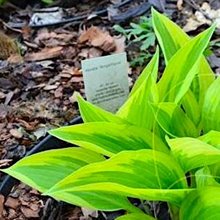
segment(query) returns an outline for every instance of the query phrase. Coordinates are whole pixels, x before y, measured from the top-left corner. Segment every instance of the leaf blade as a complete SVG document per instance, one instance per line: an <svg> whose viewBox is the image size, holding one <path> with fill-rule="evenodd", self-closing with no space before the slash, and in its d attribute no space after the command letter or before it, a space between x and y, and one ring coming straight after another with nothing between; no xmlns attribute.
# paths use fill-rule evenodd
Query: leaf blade
<svg viewBox="0 0 220 220"><path fill-rule="evenodd" d="M49 131L50 134L60 139L70 143L75 144L87 149L92 150L105 155L110 156L114 155L114 154L124 150L133 150L151 148L161 151L167 152L167 146L155 135L151 132L145 129L131 125L125 124L118 124L106 122L92 122L71 126L63 127Z"/></svg>
<svg viewBox="0 0 220 220"><path fill-rule="evenodd" d="M179 106L174 103L168 102L161 102L156 105L152 105L153 111L154 111L155 119L163 130L169 135L173 137L185 137L183 136L197 137L199 136L199 132L195 125Z"/></svg>
<svg viewBox="0 0 220 220"><path fill-rule="evenodd" d="M152 13L153 27L161 48L162 48L166 63L167 64L168 62L178 50L186 44L190 39L190 37L177 25L168 18L165 16L159 13L155 10L153 8ZM213 81L214 81L215 75L213 72L204 56L202 56L198 75L193 81L193 85L192 88L194 95L195 95L200 106L202 106L204 100L204 96L208 88Z"/></svg>
<svg viewBox="0 0 220 220"><path fill-rule="evenodd" d="M125 123L125 120L122 119L118 117L114 114L103 109L97 106L96 106L89 102L84 100L81 96L82 95L78 94L77 99L79 107L81 117L82 117L84 122L98 122L102 121L118 123Z"/></svg>
<svg viewBox="0 0 220 220"><path fill-rule="evenodd" d="M189 194L184 201L180 209L180 220L187 220L204 219L209 220L220 219L220 211L219 213L220 205L220 187L206 187L199 190L197 190Z"/></svg>
<svg viewBox="0 0 220 220"><path fill-rule="evenodd" d="M165 70L161 79L158 84L158 88L160 96L160 101L169 101L173 102L178 103L188 90L191 84L193 79L199 71L199 66L201 57L203 52L207 46L212 34L214 31L213 25L212 27L203 32L191 40L178 50L175 54L170 60ZM175 75L172 73L175 69Z"/></svg>
<svg viewBox="0 0 220 220"><path fill-rule="evenodd" d="M177 160L183 169L185 173L196 168L207 166L213 164L220 162L220 150L195 138L184 137L184 138L169 139L167 138L168 145L169 145L174 156Z"/></svg>
<svg viewBox="0 0 220 220"><path fill-rule="evenodd" d="M204 128L204 132L206 133L211 130L213 130L220 131L220 116L219 118L220 112L220 95L219 97L220 89L220 77L218 77L211 85L208 90L205 96L204 104L202 110L202 116Z"/></svg>
<svg viewBox="0 0 220 220"><path fill-rule="evenodd" d="M14 177L39 190L43 192L47 190L62 179L81 167L86 165L90 163L104 160L104 157L98 154L91 151L80 148L64 148L66 149L51 150L39 153L26 157L25 157L12 166L6 169L3 169L2 171ZM47 176L44 174L46 173L52 177L49 182Z"/></svg>
<svg viewBox="0 0 220 220"><path fill-rule="evenodd" d="M185 194L189 192L190 190L186 188L187 186L186 180L183 172L175 161L168 155L161 152L150 150L140 150L138 151L127 151L121 152L103 163L96 163L85 167L64 179L47 192L46 194L63 200L70 199L72 195L76 195L77 191L79 198L81 192L92 192L97 193L106 192L117 193L118 195L155 200L167 200L179 204Z"/></svg>
<svg viewBox="0 0 220 220"><path fill-rule="evenodd" d="M159 55L159 51L158 48L154 56L150 62L139 77L134 86L132 90L128 99L127 100L118 111L116 114L120 117L124 119L134 125L145 128L150 130L152 128L153 122L153 114L151 109L149 105L149 101L153 102L157 102L157 94L156 81L158 69Z"/></svg>

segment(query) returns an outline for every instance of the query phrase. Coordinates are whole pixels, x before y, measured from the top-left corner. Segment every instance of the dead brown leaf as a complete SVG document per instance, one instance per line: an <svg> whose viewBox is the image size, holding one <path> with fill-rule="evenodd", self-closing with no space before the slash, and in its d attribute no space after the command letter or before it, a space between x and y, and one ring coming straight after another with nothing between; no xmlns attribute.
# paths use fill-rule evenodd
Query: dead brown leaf
<svg viewBox="0 0 220 220"><path fill-rule="evenodd" d="M92 46L101 48L103 50L106 52L110 52L115 50L116 46L115 41L113 37L108 34L110 33L102 31L100 28L94 26L85 31L80 35L79 39L79 43L84 43L89 42Z"/></svg>
<svg viewBox="0 0 220 220"><path fill-rule="evenodd" d="M48 32L48 30L43 30L45 31L41 31L35 39L34 42L38 44L38 45L41 44L51 47L63 45L66 45L70 43L74 43L72 41L76 36L76 34L74 32L70 33L62 33Z"/></svg>
<svg viewBox="0 0 220 220"><path fill-rule="evenodd" d="M30 53L25 56L25 61L38 61L50 59L56 58L60 56L62 52L63 48L64 47L58 46L57 47L49 48L45 48L38 52L34 53Z"/></svg>

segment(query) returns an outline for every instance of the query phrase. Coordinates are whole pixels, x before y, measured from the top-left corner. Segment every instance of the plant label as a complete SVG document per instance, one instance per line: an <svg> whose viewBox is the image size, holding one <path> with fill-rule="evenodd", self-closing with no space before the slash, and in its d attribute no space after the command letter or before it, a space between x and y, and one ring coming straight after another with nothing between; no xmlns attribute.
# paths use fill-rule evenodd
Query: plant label
<svg viewBox="0 0 220 220"><path fill-rule="evenodd" d="M116 112L121 106L127 98L129 93L128 74L128 68L127 64L126 53L117 54L89 59L82 61L82 65L83 75L85 87L85 93L87 100L96 105L104 109L112 112Z"/></svg>

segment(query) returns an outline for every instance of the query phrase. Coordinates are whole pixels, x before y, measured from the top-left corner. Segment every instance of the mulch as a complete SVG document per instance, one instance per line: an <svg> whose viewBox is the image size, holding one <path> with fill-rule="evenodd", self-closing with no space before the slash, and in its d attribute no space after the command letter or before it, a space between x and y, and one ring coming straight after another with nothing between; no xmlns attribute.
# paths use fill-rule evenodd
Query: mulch
<svg viewBox="0 0 220 220"><path fill-rule="evenodd" d="M26 1L17 4L13 1L0 9L0 90L0 167L6 167L16 162L44 138L48 130L67 123L79 114L76 98L76 91L85 97L83 80L81 68L81 60L126 51L129 59L134 52L138 57L138 51L132 51L132 47L128 47L124 37L115 33L111 26L119 23L126 28L130 21L141 15L150 15L150 10L151 5L164 12L193 35L218 18L210 17L211 9L216 11L220 8L219 1L207 1L208 6L202 2L186 1L162 1L154 0L146 1L142 0L130 1L111 0L97 1L85 0L76 5L76 1L55 1L57 9L62 11L62 22L56 22L52 24L43 24L32 23L31 28L28 23L34 13L41 11L44 6L38 1L33 1L32 6L28 6ZM103 213L86 210L58 202L50 198L44 197L37 191L21 183L15 186L7 197L0 196L0 219L16 219L24 220L28 219L65 220L114 219L114 214L107 215ZM216 51L210 58L210 62L215 71L220 73L220 46L214 43L212 47ZM130 69L129 77L131 87L143 67L135 67ZM19 43L19 54L12 40L15 37ZM206 20L198 21L198 12L205 16ZM218 43L218 30L214 39ZM4 179L3 173L0 179Z"/></svg>

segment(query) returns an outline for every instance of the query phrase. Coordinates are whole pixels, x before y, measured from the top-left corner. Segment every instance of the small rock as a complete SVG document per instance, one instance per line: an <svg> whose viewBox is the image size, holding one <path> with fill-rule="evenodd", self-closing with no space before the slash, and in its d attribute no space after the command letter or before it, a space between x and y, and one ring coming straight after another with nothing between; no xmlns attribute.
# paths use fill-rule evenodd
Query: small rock
<svg viewBox="0 0 220 220"><path fill-rule="evenodd" d="M8 197L5 203L5 206L13 209L16 210L20 203L19 200L11 197Z"/></svg>
<svg viewBox="0 0 220 220"><path fill-rule="evenodd" d="M23 137L23 134L17 129L11 129L10 132L11 135L16 138L19 139Z"/></svg>

